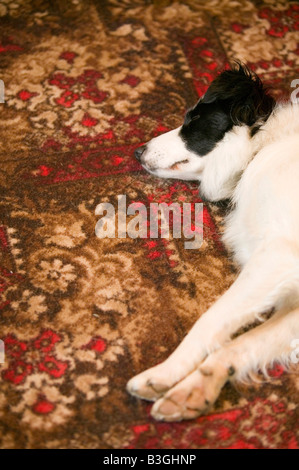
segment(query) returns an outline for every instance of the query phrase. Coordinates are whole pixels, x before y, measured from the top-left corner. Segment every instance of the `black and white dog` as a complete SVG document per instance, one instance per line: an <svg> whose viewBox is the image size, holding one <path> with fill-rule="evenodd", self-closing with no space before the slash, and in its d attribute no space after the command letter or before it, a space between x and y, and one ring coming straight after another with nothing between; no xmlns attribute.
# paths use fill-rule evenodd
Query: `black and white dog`
<svg viewBox="0 0 299 470"><path fill-rule="evenodd" d="M214 80L206 93L187 114L181 127L151 140L148 144L137 149L136 156L147 171L160 177L200 181L200 193L206 200L215 201L229 198L233 209L226 221L226 229L223 239L241 269L236 281L214 305L199 319L180 345L166 361L138 375L129 381L127 388L132 395L153 401L152 416L160 420L173 421L193 418L208 411L217 398L224 384L229 380L243 381L254 371L264 371L276 361L287 365L298 358L293 350L299 343L299 106L291 103L276 105L274 99L267 93L258 77L240 63L230 70L225 71ZM232 339L234 333L257 319L261 321L260 325ZM272 310L274 314L266 320L262 315Z"/></svg>

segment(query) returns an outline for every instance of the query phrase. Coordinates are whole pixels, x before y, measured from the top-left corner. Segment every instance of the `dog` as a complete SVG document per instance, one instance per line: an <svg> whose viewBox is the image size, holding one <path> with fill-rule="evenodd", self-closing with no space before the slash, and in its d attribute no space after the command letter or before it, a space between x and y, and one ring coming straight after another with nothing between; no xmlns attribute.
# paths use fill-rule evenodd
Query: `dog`
<svg viewBox="0 0 299 470"><path fill-rule="evenodd" d="M155 138L135 151L135 155L146 171L159 177L199 181L202 199L213 202L229 199L231 210L226 219L223 241L240 270L235 282L198 320L179 346L165 361L132 378L127 385L128 392L134 396L155 402L151 410L152 415L156 420L175 421L190 419L209 412L227 381L246 381L257 371L267 374L267 369L277 363L287 366L294 361L294 344L299 343L299 105L290 102L277 104L256 74L239 62L235 65L219 74L193 108L187 111L182 126ZM257 321L256 326L236 336L235 333Z"/></svg>

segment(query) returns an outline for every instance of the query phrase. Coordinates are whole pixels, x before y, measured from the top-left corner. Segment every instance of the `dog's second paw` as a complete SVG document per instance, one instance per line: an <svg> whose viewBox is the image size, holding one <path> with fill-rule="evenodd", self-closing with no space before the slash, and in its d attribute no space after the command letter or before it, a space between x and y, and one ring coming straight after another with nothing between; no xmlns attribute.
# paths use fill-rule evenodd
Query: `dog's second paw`
<svg viewBox="0 0 299 470"><path fill-rule="evenodd" d="M208 401L205 397L206 393L202 379L198 371L195 371L177 385L170 390L161 398L156 402L151 411L151 415L157 420L170 421L180 421L186 419L193 419L205 412L206 409L210 403Z"/></svg>
<svg viewBox="0 0 299 470"><path fill-rule="evenodd" d="M156 420L170 421L179 421L189 419L193 419L207 412L215 402L224 384L227 380L233 369L227 370L221 366L217 368L204 367L200 367L175 386L168 391L162 398L158 399L152 408L151 414Z"/></svg>
<svg viewBox="0 0 299 470"><path fill-rule="evenodd" d="M165 371L161 370L161 366L156 366L141 373L134 377L128 382L127 386L127 390L131 395L150 401L155 401L162 396L175 384L171 377L166 375Z"/></svg>

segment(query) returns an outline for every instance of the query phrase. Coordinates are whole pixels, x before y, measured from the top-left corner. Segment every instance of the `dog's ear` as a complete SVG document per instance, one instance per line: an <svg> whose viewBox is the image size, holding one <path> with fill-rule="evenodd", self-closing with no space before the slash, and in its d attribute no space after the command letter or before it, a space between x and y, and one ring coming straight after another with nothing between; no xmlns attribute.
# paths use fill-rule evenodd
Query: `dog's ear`
<svg viewBox="0 0 299 470"><path fill-rule="evenodd" d="M245 124L251 126L260 120L267 120L275 105L275 100L268 92L257 75L251 71L243 64L237 62L231 70L225 70L214 80L203 98L202 103L211 103L216 101L222 104L223 108L230 116L234 124Z"/></svg>
<svg viewBox="0 0 299 470"><path fill-rule="evenodd" d="M240 94L235 96L231 103L231 109L230 114L234 124L238 124L243 123L251 126L260 121L266 121L270 115L276 103L273 97L269 94L267 89L263 85L259 78L255 75L252 79L251 84L245 92L245 87L243 97L241 90Z"/></svg>

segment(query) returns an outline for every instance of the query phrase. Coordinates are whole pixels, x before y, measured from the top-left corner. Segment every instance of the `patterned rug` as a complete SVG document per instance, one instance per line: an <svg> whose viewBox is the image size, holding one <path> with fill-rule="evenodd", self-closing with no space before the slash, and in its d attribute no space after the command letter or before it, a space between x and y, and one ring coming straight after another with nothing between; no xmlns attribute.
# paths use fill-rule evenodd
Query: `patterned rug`
<svg viewBox="0 0 299 470"><path fill-rule="evenodd" d="M243 60L270 86L277 98L288 98L292 90L291 81L299 77L299 6L298 2L250 0L171 1L121 0L2 0L0 4L0 77L5 87L5 102L0 104L0 188L0 337L5 343L5 362L0 365L0 448L99 448L103 449L176 448L299 448L298 406L299 388L298 368L287 373L279 366L270 371L272 379L263 383L225 387L211 414L188 422L169 424L156 422L149 416L150 404L128 396L125 384L135 374L163 360L179 343L195 321L235 279L235 270L220 241L223 208L204 204L204 242L200 250L185 250L183 239L98 239L95 234L97 204L108 201L117 209L117 195L126 194L128 203L141 202L147 206L152 202L200 202L197 185L193 183L159 179L145 173L133 155L137 146L155 136L180 125L185 112L207 88L215 76L235 59Z"/></svg>

